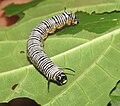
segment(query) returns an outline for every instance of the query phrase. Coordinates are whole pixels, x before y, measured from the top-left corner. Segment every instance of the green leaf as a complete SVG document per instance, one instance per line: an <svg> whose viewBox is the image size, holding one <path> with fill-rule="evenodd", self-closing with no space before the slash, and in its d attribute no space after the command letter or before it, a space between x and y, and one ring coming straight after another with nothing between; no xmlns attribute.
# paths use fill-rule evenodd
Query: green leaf
<svg viewBox="0 0 120 106"><path fill-rule="evenodd" d="M103 14L99 13L94 13L90 14L83 12L77 12L76 14L79 20L79 24L80 23L78 26L72 27L65 29L60 32L58 32L58 36L60 34L75 34L79 32L79 31L86 30L86 31L95 33L100 34L105 32L113 28L120 26L120 14L119 14L120 12L102 13Z"/></svg>
<svg viewBox="0 0 120 106"><path fill-rule="evenodd" d="M95 12L98 13L108 12L115 11L119 11L120 9L120 1L118 0L110 0L112 1L104 0L101 1L97 0L92 0L92 2L88 0L83 1L81 0L57 0L57 3L56 0L33 0L32 2L27 4L23 4L22 9L21 6L13 7L15 6L6 7L9 9L6 9L8 15L10 15L14 13L14 14L18 15L18 13L22 12L23 15L24 13L24 17L22 16L23 17L19 16L23 19L21 20L20 20L18 24L25 22L34 18L38 18L36 17L51 15L49 14L56 13L56 15L58 11L63 11L65 7L70 10L74 11L78 10L83 11L89 13ZM30 8L28 7L36 5L37 3L37 6ZM14 11L11 10L14 9ZM21 15L20 13L19 15ZM39 2L41 3L38 3ZM43 10L45 11L42 11Z"/></svg>
<svg viewBox="0 0 120 106"><path fill-rule="evenodd" d="M88 105L88 106L93 105L97 106L98 104L104 106L108 103L110 99L109 97L109 93L119 79L120 77L120 71L118 71L120 68L120 38L119 33L120 35L120 29L119 29L110 33L79 46L65 52L59 55L52 57L55 63L61 66L65 67L69 67L75 70L75 76L68 76L68 82L66 85L62 86L58 86L55 84L51 83L50 87L50 91L48 94L47 89L47 82L43 76L39 74L33 66L28 66L14 70L13 70L6 72L0 74L0 78L2 86L1 87L1 101L7 101L11 99L11 98L24 96L34 98L38 103L42 104L53 105L51 106L63 105L65 106L70 103L72 105L71 106L75 104L78 105L78 104L83 106ZM15 90L12 90L12 88L15 84L19 84L18 85Z"/></svg>
<svg viewBox="0 0 120 106"><path fill-rule="evenodd" d="M120 39L119 33L120 35L120 29L105 35L92 41L82 45L64 53L59 55L53 58L60 64L66 67L74 67L74 70L76 70L76 76L73 78L70 77L69 80L70 80L67 87L52 100L48 103L49 105L58 106L56 105L62 106L62 105L66 106L70 103L71 106L76 105L86 106L85 105L91 106L91 105L95 106L99 105L101 106L105 106L109 100L109 93L111 90L115 85L117 80L119 80L120 76L120 71L118 71L120 68L120 64L119 60L120 54L120 41L119 43Z"/></svg>
<svg viewBox="0 0 120 106"><path fill-rule="evenodd" d="M89 1L90 5L82 1L78 2L70 1L66 1L67 5L69 6L68 10L72 10L73 12L80 11L76 13L79 19L80 23L78 25L65 28L63 30L59 31L53 35L48 37L45 42L44 45L45 50L48 55L58 66L65 67L69 67L75 70L75 75L71 76L67 75L69 81L63 86L58 86L57 84L53 83L50 84L50 92L48 92L47 85L47 80L31 65L27 59L26 52L26 44L29 34L33 27L41 21L56 14L61 13L61 7L65 6L61 4L64 2L63 0L59 0L56 3L55 0L45 0L39 4L35 7L25 11L25 17L19 22L15 25L9 28L5 28L1 29L0 34L0 84L1 82L0 91L0 102L8 101L14 98L21 97L28 97L33 99L44 106L68 106L68 104L71 106L75 105L78 106L105 106L109 103L111 98L109 96L111 90L113 89L120 78L120 45L119 12L114 11L119 9L119 1L114 3L112 0L110 5L106 0L102 2L93 0L93 2ZM82 4L78 4L81 2L83 2L82 7L78 7ZM96 13L90 13L94 11Z"/></svg>
<svg viewBox="0 0 120 106"><path fill-rule="evenodd" d="M22 13L24 11L32 7L33 7L38 4L38 3L44 1L42 0L32 0L31 2L19 5L13 4L13 3L4 8L3 10L5 10L6 14L6 16L18 15Z"/></svg>
<svg viewBox="0 0 120 106"><path fill-rule="evenodd" d="M100 13L94 14L96 13L90 14L88 14L83 12L79 12L77 13L76 13L80 22L80 24L76 26L72 27L70 27L66 28L61 31L56 33L57 36L68 34L68 35L71 34L75 36L77 36L78 32L80 34L81 32L81 36L79 37L86 39L86 35L87 37L87 39L94 39L95 37L102 36L98 34L104 33L108 31L114 30L115 28L117 29L120 25L120 20L119 16L120 18L119 12L115 12L99 14ZM1 42L3 40L20 40L27 39L30 32L33 27L38 23L44 19L48 18L46 17L42 17L28 21L25 22L15 27L11 28L7 28L0 31L0 38ZM85 35L83 31L84 31L84 30L88 32L92 32ZM9 37L9 32L12 35L10 36ZM52 16L55 14L50 15ZM87 35L90 34L91 36ZM92 33L92 36L91 34Z"/></svg>

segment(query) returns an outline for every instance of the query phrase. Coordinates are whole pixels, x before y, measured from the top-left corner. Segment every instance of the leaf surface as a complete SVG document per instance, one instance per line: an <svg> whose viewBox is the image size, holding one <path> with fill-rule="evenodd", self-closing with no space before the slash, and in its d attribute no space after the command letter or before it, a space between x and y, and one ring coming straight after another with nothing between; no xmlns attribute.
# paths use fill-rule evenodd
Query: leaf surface
<svg viewBox="0 0 120 106"><path fill-rule="evenodd" d="M29 62L26 55L26 43L31 30L37 24L41 21L56 14L61 13L64 5L62 5L63 2L66 3L62 0L58 0L58 2L46 0L41 2L35 7L25 11L24 12L26 16L15 25L8 28L4 28L0 30L0 83L1 83L0 90L0 100L1 102L10 100L17 97L28 97L33 99L44 106L68 106L68 104L71 106L75 105L86 106L106 106L111 99L109 96L111 90L113 89L120 78L120 30L119 28L120 24L119 11L117 12L114 10L120 10L119 8L120 6L119 1L113 2L113 0L109 3L105 0L102 2L94 0L90 4L84 1L75 1L66 1L69 10L71 10L76 13L80 22L78 25L65 28L62 30L47 38L44 44L44 48L49 57L59 66L64 67L69 67L75 70L75 75L71 76L67 75L68 79L68 83L63 86L59 86L53 83L50 84L50 91L48 94L47 85L47 81ZM78 6L82 5L82 7ZM95 13L91 12L95 11Z"/></svg>
<svg viewBox="0 0 120 106"><path fill-rule="evenodd" d="M113 106L119 106L120 104L120 82L118 82L111 92L110 96L111 100L109 104L111 104Z"/></svg>

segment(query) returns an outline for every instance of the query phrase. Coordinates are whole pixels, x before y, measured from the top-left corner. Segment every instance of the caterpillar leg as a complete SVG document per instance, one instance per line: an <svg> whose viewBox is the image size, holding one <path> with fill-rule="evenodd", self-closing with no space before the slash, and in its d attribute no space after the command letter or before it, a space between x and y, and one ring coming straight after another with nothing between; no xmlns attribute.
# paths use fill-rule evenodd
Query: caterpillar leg
<svg viewBox="0 0 120 106"><path fill-rule="evenodd" d="M44 39L39 40L42 42L40 45L42 48L44 45Z"/></svg>
<svg viewBox="0 0 120 106"><path fill-rule="evenodd" d="M62 24L55 27L58 29L60 29L64 27L65 25L66 24Z"/></svg>
<svg viewBox="0 0 120 106"><path fill-rule="evenodd" d="M53 28L49 30L48 33L51 34L55 32L56 30L56 28Z"/></svg>
<svg viewBox="0 0 120 106"><path fill-rule="evenodd" d="M47 37L48 36L48 32L46 32L43 38L43 43L44 41Z"/></svg>
<svg viewBox="0 0 120 106"><path fill-rule="evenodd" d="M69 19L66 23L67 25L71 25L72 23L71 19L70 21Z"/></svg>

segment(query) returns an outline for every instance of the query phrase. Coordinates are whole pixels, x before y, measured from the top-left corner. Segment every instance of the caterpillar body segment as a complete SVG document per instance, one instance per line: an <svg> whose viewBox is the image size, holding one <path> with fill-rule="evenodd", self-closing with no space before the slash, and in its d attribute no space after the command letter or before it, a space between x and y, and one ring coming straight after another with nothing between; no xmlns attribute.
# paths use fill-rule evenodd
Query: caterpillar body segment
<svg viewBox="0 0 120 106"><path fill-rule="evenodd" d="M33 64L34 65L36 66L39 71L40 71L47 77L48 81L48 87L49 89L49 84L51 80L56 82L57 84L62 85L66 83L67 81L67 77L65 73L62 71L65 69L73 71L71 69L67 68L62 68L58 66L48 57L43 48L43 43L45 39L46 39L49 34L55 33L55 31L64 27L65 26L74 25L78 24L78 21L76 15L72 13L65 10L63 13L56 15L50 18L44 20L34 28L33 28L32 32L31 32L27 42L27 53L28 57Z"/></svg>

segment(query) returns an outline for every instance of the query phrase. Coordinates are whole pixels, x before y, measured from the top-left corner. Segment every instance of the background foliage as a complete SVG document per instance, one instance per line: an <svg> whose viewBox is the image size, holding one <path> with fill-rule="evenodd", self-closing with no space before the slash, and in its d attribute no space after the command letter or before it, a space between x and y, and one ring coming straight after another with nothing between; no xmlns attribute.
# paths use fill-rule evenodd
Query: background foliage
<svg viewBox="0 0 120 106"><path fill-rule="evenodd" d="M18 23L10 27L2 28L0 30L0 84L1 82L0 91L0 100L1 102L10 100L17 97L28 97L33 99L44 106L69 106L79 106L104 106L108 105L117 106L120 104L120 89L119 91L120 69L120 17L119 13L120 8L120 4L119 0L91 0L93 1L85 0L65 0L67 1L59 0L56 3L56 0L39 0L39 3L35 6L26 10L28 5L24 5L25 9L21 10L18 6L13 7L9 6L6 10L8 15L19 14L24 14L24 18L22 16ZM45 42L45 48L44 46L46 52L56 64L62 67L69 67L75 70L75 76L68 76L68 83L63 86L59 86L51 82L50 88L50 92L48 94L47 87L47 81L29 62L26 56L26 42L30 32L32 28L44 19L48 18L59 13L63 12L64 6L68 10L76 13L80 22L79 25L74 26L65 28L51 36L49 36ZM15 9L18 11L10 11Z"/></svg>

